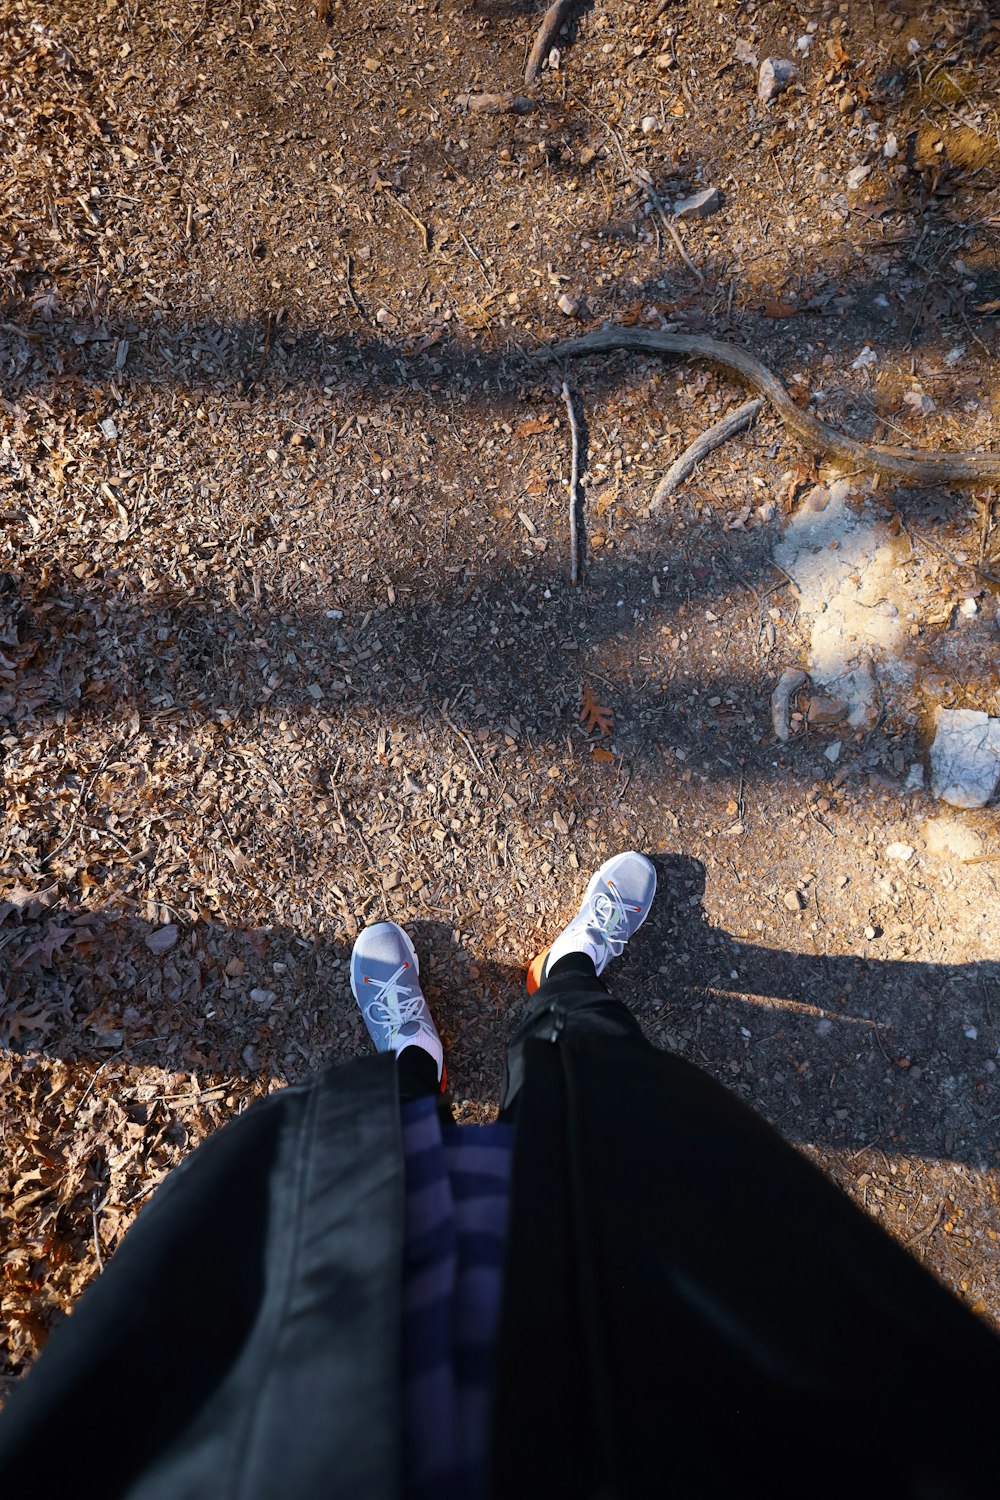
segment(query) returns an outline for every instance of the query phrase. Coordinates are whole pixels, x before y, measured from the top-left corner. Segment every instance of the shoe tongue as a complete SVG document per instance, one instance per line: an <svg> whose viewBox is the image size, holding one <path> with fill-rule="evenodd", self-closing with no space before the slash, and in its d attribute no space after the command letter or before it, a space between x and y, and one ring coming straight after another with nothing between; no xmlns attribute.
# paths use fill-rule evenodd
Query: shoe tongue
<svg viewBox="0 0 1000 1500"><path fill-rule="evenodd" d="M399 1029L398 1035L403 1036L412 1036L416 1034L420 1031L420 1023L414 1019L403 1024Z"/></svg>

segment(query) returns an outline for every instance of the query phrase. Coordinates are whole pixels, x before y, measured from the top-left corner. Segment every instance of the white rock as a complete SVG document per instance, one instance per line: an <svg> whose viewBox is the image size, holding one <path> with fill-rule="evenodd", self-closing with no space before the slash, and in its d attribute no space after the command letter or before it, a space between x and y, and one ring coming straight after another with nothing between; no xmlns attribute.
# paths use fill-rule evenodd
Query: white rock
<svg viewBox="0 0 1000 1500"><path fill-rule="evenodd" d="M966 597L961 601L960 608L961 615L968 618L974 617L978 612L978 605L976 599L971 597Z"/></svg>
<svg viewBox="0 0 1000 1500"><path fill-rule="evenodd" d="M658 126L658 122L655 116L648 115L643 117L640 122L640 127L643 134L648 135L654 132Z"/></svg>
<svg viewBox="0 0 1000 1500"><path fill-rule="evenodd" d="M812 35L804 34L797 39L796 44L796 50L803 54L807 54L813 41Z"/></svg>
<svg viewBox="0 0 1000 1500"><path fill-rule="evenodd" d="M937 713L937 730L930 751L933 790L936 796L953 806L964 808L983 806L989 801L1000 781L1000 719L990 718L985 712L967 709L953 710L938 708Z"/></svg>
<svg viewBox="0 0 1000 1500"><path fill-rule="evenodd" d="M898 841L889 844L886 848L885 853L887 858L905 862L911 859L914 855L914 851L913 847Z"/></svg>
<svg viewBox="0 0 1000 1500"><path fill-rule="evenodd" d="M392 313L387 307L383 306L377 310L375 315L376 321L379 325L384 326L391 324L394 320Z"/></svg>
<svg viewBox="0 0 1000 1500"><path fill-rule="evenodd" d="M789 735L789 722L791 698L807 681L806 673L800 669L789 668L783 672L771 696L772 721L776 737L783 742L787 742Z"/></svg>
<svg viewBox="0 0 1000 1500"><path fill-rule="evenodd" d="M558 300L557 306L562 313L568 317L573 317L577 314L580 305L579 300L564 292Z"/></svg>
<svg viewBox="0 0 1000 1500"><path fill-rule="evenodd" d="M903 394L903 403L921 415L929 415L937 409L934 400L924 392L916 391L910 391Z"/></svg>
<svg viewBox="0 0 1000 1500"><path fill-rule="evenodd" d="M832 763L836 763L840 756L842 748L842 742L838 740L831 743L823 752L825 757Z"/></svg>
<svg viewBox="0 0 1000 1500"><path fill-rule="evenodd" d="M974 1026L970 1026L963 1029L965 1037L971 1040L977 1040L978 1036L978 1029Z"/></svg>
<svg viewBox="0 0 1000 1500"><path fill-rule="evenodd" d="M976 831L967 827L957 816L939 815L925 821L921 830L929 854L948 862L977 858L983 853L983 842Z"/></svg>
<svg viewBox="0 0 1000 1500"><path fill-rule="evenodd" d="M846 185L849 191L856 190L865 181L872 171L871 165L859 165L848 172L846 179Z"/></svg>
<svg viewBox="0 0 1000 1500"><path fill-rule="evenodd" d="M866 344L859 355L851 365L852 370L869 368L877 363L877 355L871 347Z"/></svg>
<svg viewBox="0 0 1000 1500"><path fill-rule="evenodd" d="M893 159L899 152L897 137L891 132L887 134L883 150L883 156L887 159Z"/></svg>
<svg viewBox="0 0 1000 1500"><path fill-rule="evenodd" d="M959 363L964 356L966 351L965 346L954 346L944 357L943 363L948 367L952 367Z"/></svg>
<svg viewBox="0 0 1000 1500"><path fill-rule="evenodd" d="M722 205L722 198L718 188L707 188L687 198L674 201L673 208L674 216L679 218L706 217L718 211Z"/></svg>
<svg viewBox="0 0 1000 1500"><path fill-rule="evenodd" d="M118 438L118 432L117 427L113 419L106 418L100 421L99 425L104 435L112 442L117 442Z"/></svg>
<svg viewBox="0 0 1000 1500"><path fill-rule="evenodd" d="M155 955L160 956L170 951L177 943L179 939L179 930L177 924L172 923L166 925L155 931L148 934L145 939L146 947Z"/></svg>
<svg viewBox="0 0 1000 1500"><path fill-rule="evenodd" d="M912 793L923 789L925 777L925 769L922 763L916 762L909 767L907 778L903 788L903 793Z"/></svg>
<svg viewBox="0 0 1000 1500"><path fill-rule="evenodd" d="M791 84L798 75L798 69L791 60L769 57L760 64L757 95L759 103L766 105L770 103Z"/></svg>

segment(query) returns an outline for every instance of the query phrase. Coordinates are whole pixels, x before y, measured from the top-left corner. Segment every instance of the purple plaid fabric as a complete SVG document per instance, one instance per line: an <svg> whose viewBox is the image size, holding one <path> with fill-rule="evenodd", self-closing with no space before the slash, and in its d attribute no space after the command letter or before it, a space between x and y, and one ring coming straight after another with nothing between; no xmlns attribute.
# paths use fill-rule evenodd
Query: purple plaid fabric
<svg viewBox="0 0 1000 1500"><path fill-rule="evenodd" d="M512 1128L501 1124L441 1128L434 1098L408 1102L402 1110L406 1189L402 1348L403 1396L403 1495L406 1500L477 1500L485 1494L490 1426L493 1366L502 1290L509 1194Z"/></svg>

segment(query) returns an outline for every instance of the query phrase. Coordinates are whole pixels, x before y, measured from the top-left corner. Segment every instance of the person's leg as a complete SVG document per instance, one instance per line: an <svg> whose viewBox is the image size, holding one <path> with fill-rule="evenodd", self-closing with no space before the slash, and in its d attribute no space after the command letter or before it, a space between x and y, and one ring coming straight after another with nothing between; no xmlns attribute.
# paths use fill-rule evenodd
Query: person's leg
<svg viewBox="0 0 1000 1500"><path fill-rule="evenodd" d="M422 1097L438 1097L443 1089L436 1062L429 1052L417 1046L406 1046L396 1054L397 1073L400 1099L403 1103Z"/></svg>
<svg viewBox="0 0 1000 1500"><path fill-rule="evenodd" d="M56 1328L34 1367L12 1391L0 1417L0 1493L52 1500L74 1493L145 1500L166 1496L240 1495L242 1500L314 1500L327 1476L350 1474L350 1494L394 1494L399 1467L398 1362L404 1210L404 1167L395 1071L386 1058L364 1057L268 1095L207 1140L165 1179L70 1317ZM114 1412L114 1442L93 1441Z"/></svg>
<svg viewBox="0 0 1000 1500"><path fill-rule="evenodd" d="M381 922L362 930L354 946L351 962L351 986L367 1028L378 1052L395 1053L401 1103L424 1097L437 1098L444 1123L451 1119L450 1108L442 1101L447 1085L442 1043L420 985L418 956L408 935L397 923Z"/></svg>
<svg viewBox="0 0 1000 1500"><path fill-rule="evenodd" d="M501 1118L512 1118L523 1077L525 1044L532 1038L556 1041L572 1015L572 1026L608 1036L627 1037L640 1046L648 1046L635 1019L620 1001L613 999L601 976L611 959L618 956L649 914L656 889L655 869L646 857L631 851L606 861L589 881L581 907L550 947L533 962L528 973L529 1004L509 1048L501 1100Z"/></svg>

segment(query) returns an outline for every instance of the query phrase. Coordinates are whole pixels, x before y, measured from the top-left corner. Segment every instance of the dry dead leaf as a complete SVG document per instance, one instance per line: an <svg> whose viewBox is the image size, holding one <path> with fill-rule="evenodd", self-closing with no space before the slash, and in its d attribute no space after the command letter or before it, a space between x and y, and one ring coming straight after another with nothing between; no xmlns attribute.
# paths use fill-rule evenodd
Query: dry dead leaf
<svg viewBox="0 0 1000 1500"><path fill-rule="evenodd" d="M612 710L601 705L594 695L589 683L584 682L582 686L582 706L579 718L587 733L596 732L605 736L610 736L612 732L613 716Z"/></svg>
<svg viewBox="0 0 1000 1500"><path fill-rule="evenodd" d="M514 437L521 438L542 433L550 430L553 424L552 418L537 418L523 421L515 428Z"/></svg>
<svg viewBox="0 0 1000 1500"><path fill-rule="evenodd" d="M593 759L600 763L610 763L614 761L614 756L613 752L606 748L599 745L593 745L591 752Z"/></svg>
<svg viewBox="0 0 1000 1500"><path fill-rule="evenodd" d="M762 312L765 317L773 319L782 319L792 317L800 311L799 307L790 303L768 299L763 303Z"/></svg>

